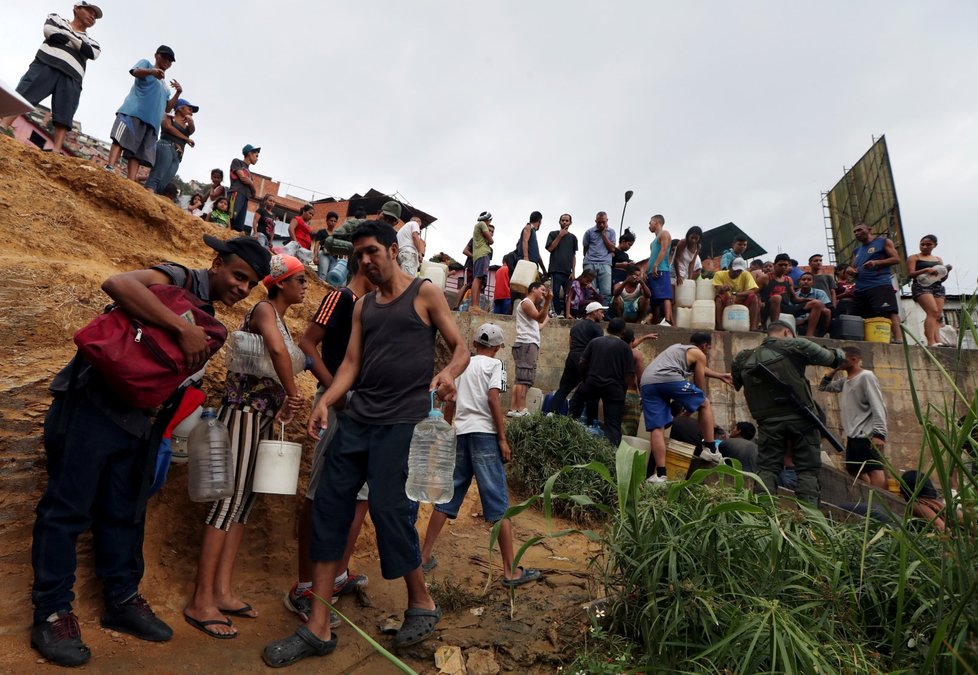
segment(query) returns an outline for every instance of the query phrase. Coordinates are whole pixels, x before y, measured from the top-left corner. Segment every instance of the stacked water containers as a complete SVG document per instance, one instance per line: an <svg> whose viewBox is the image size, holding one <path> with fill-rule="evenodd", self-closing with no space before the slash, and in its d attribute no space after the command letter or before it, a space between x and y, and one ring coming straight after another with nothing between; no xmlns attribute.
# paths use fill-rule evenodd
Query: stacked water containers
<svg viewBox="0 0 978 675"><path fill-rule="evenodd" d="M695 283L695 299L692 305L690 328L694 330L715 330L715 313L714 290L712 279L700 277Z"/></svg>
<svg viewBox="0 0 978 675"><path fill-rule="evenodd" d="M683 283L676 286L675 297L675 306L673 312L676 327L689 329L691 327L692 311L692 306L696 299L696 284L693 280L688 280Z"/></svg>

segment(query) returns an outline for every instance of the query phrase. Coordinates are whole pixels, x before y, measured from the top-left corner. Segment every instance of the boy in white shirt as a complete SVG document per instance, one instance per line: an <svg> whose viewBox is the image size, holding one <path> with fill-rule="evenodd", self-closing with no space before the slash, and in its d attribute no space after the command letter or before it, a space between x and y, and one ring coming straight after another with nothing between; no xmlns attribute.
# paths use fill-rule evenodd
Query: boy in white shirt
<svg viewBox="0 0 978 675"><path fill-rule="evenodd" d="M457 400L446 404L445 419L456 426L457 450L454 477L454 496L449 503L436 505L429 522L421 554L423 571L428 572L438 564L432 552L436 540L447 519L456 519L473 477L477 478L485 521L493 523L501 520L509 504L504 463L509 461L511 453L505 434L505 421L499 396L503 381L501 361L494 357L503 345L503 333L497 325L487 322L478 328L474 342L475 353L466 369L456 381ZM498 541L504 565L503 586L513 587L542 578L541 571L532 569L513 568L514 555L511 522L507 519L502 522Z"/></svg>

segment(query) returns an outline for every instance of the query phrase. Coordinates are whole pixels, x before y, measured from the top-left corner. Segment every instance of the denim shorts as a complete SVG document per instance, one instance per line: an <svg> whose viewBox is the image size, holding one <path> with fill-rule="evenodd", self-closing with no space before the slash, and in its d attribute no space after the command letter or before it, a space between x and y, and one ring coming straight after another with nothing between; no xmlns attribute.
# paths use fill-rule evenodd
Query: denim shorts
<svg viewBox="0 0 978 675"><path fill-rule="evenodd" d="M495 522L501 519L509 504L505 470L496 433L470 433L458 435L456 445L456 463L454 473L454 495L450 502L434 506L435 510L446 515L452 519L456 519L474 475L478 484L484 517L487 522Z"/></svg>
<svg viewBox="0 0 978 675"><path fill-rule="evenodd" d="M678 401L688 410L692 413L699 409L707 399L704 392L691 382L683 380L674 382L647 384L641 387L641 394L646 430L661 429L671 423L673 418L670 409L670 401Z"/></svg>

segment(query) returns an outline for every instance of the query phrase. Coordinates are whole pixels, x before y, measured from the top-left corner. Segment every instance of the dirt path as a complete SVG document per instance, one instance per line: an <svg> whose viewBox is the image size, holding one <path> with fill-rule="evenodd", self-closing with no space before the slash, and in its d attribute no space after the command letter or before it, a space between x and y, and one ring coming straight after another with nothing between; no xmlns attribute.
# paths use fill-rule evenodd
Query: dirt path
<svg viewBox="0 0 978 675"><path fill-rule="evenodd" d="M0 258L5 274L0 286L0 311L5 327L0 334L0 586L0 673L51 671L29 647L30 597L30 547L34 508L44 488L42 422L50 400L46 388L53 375L72 357L72 333L100 311L108 300L99 287L108 275L169 260L196 267L206 266L211 257L200 239L204 232L227 236L227 232L190 217L134 184L76 160L37 152L0 136L0 236L5 243ZM76 609L94 657L85 670L112 672L194 673L265 670L259 658L264 645L293 631L297 621L282 605L282 595L294 580L296 499L266 495L251 518L236 570L239 593L261 612L257 620L237 619L240 636L232 641L211 640L184 623L180 613L191 591L206 505L191 503L187 498L185 466L175 466L163 491L151 500L144 552L147 572L140 590L176 632L173 641L159 646L102 630L97 623L101 610L100 589L92 570L90 538L80 540ZM490 649L504 672L553 672L558 661L576 649L585 622L579 606L590 598L586 570L591 553L583 537L570 537L534 548L525 564L548 570L548 579L518 591L514 620L509 618L509 596L495 580L485 594L488 527L477 515L481 508L473 490L458 520L446 527L436 549L440 564L429 580L473 595L469 604L444 614L437 636L405 655L415 670L434 672L432 654L439 645ZM347 597L339 607L383 644L390 644L378 627L387 616L400 614L406 604L402 583L381 580L372 526L367 522L354 559L354 568L371 576L368 608ZM330 658L295 666L290 672L384 673L394 671L347 627L340 629L340 648ZM314 281L304 307L289 316L289 329L300 333L326 288ZM515 521L519 541L547 530L540 514L528 513ZM223 378L223 359L219 354L209 365L207 388L213 398ZM249 302L217 314L227 326L237 326L258 293ZM314 386L310 376L301 383L308 399ZM298 421L288 431L293 438L302 436ZM312 450L307 442L303 482ZM418 529L424 531L428 510L423 510ZM556 530L569 526L555 521Z"/></svg>

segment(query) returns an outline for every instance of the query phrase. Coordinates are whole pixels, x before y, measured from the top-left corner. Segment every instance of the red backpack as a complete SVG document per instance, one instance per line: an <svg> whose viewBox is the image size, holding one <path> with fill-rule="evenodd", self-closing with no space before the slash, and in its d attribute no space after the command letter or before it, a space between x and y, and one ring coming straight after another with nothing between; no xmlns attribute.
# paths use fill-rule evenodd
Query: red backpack
<svg viewBox="0 0 978 675"><path fill-rule="evenodd" d="M85 361L96 369L117 394L126 402L136 408L154 408L164 403L193 372L186 367L184 354L175 336L163 328L134 319L117 306L98 316L74 335L74 341ZM208 357L213 356L222 346L227 336L227 329L207 311L210 306L185 288L164 284L148 286L148 290L173 312L205 330L208 340ZM187 283L191 280L188 272Z"/></svg>

